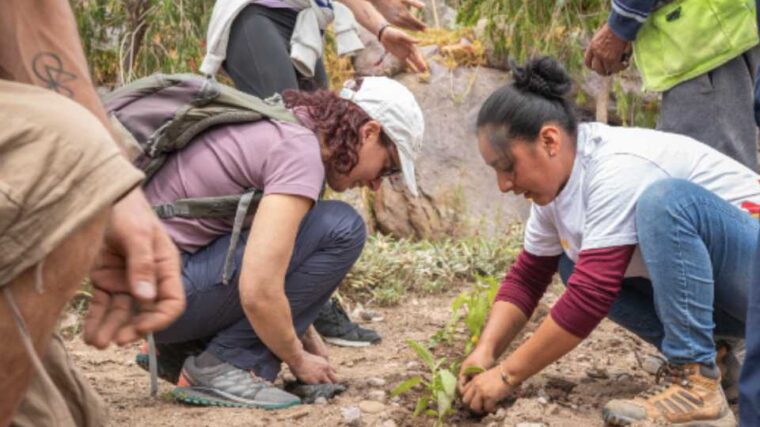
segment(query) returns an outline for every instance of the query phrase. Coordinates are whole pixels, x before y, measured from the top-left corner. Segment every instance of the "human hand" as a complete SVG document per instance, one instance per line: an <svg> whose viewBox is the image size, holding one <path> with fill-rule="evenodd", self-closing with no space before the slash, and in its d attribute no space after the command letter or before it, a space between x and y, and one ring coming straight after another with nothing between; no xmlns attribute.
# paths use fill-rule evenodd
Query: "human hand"
<svg viewBox="0 0 760 427"><path fill-rule="evenodd" d="M426 25L411 13L409 7L420 9L424 8L424 3L416 0L373 0L373 5L390 23L398 27L414 31L425 31Z"/></svg>
<svg viewBox="0 0 760 427"><path fill-rule="evenodd" d="M610 28L606 22L596 33L593 37L591 42L584 55L584 62L586 66L604 77L618 72L628 67L631 53L631 43L618 37Z"/></svg>
<svg viewBox="0 0 760 427"><path fill-rule="evenodd" d="M458 389L460 394L464 394L464 388L473 378L480 374L468 374L467 372L468 368L475 367L481 368L485 371L493 367L495 362L493 355L488 351L484 350L481 348L476 348L462 363L458 377Z"/></svg>
<svg viewBox="0 0 760 427"><path fill-rule="evenodd" d="M315 355L320 356L329 361L329 352L327 347L322 338L312 325L306 331L301 339L305 351Z"/></svg>
<svg viewBox="0 0 760 427"><path fill-rule="evenodd" d="M515 388L508 384L502 379L500 368L497 366L477 375L465 385L462 394L462 401L469 409L477 413L490 413L495 412L497 404L511 393Z"/></svg>
<svg viewBox="0 0 760 427"><path fill-rule="evenodd" d="M294 362L288 365L292 373L300 380L308 384L333 383L337 383L337 376L335 371L326 358L310 353L307 351L303 351L302 355Z"/></svg>
<svg viewBox="0 0 760 427"><path fill-rule="evenodd" d="M398 58L404 61L416 72L426 71L427 67L422 55L416 45L419 41L398 28L391 27L387 27L381 34L380 42L387 51Z"/></svg>
<svg viewBox="0 0 760 427"><path fill-rule="evenodd" d="M93 295L85 321L84 330L85 342L101 349L114 342L120 346L137 340L147 333L165 328L181 314L186 303L180 276L179 258L176 248L150 207L140 189L136 189L114 205L107 227L104 245L98 261L91 272L93 284Z"/></svg>

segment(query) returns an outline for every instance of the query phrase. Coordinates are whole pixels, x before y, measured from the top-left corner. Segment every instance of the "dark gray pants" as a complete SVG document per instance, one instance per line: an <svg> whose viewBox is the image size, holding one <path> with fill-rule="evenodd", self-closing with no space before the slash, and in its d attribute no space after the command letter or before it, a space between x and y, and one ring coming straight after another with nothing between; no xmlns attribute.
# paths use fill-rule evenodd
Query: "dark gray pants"
<svg viewBox="0 0 760 427"><path fill-rule="evenodd" d="M663 93L660 118L657 125L657 129L689 136L702 142L738 161L753 170L757 170L757 130L753 113L753 94L755 75L760 57L760 47L757 46L714 70L680 84Z"/></svg>
<svg viewBox="0 0 760 427"><path fill-rule="evenodd" d="M306 78L297 72L290 59L290 40L295 24L298 11L285 8L269 8L253 4L243 9L233 23L231 28L226 60L223 66L228 75L232 78L237 89L262 98L266 98L287 89L298 89L310 91L327 87L327 78L322 59L317 60L314 78Z"/></svg>
<svg viewBox="0 0 760 427"><path fill-rule="evenodd" d="M281 362L256 335L241 306L238 284L241 263L248 235L244 232L236 249L233 280L227 286L221 283L223 263L230 240L230 235L221 237L206 247L192 254L182 254L182 276L188 305L182 316L165 330L156 334L156 342L163 344L179 343L197 340L209 341L206 349L222 360L243 369L253 370L256 375L271 381L275 379L280 370ZM366 238L366 227L358 213L348 204L338 201L320 201L303 219L297 235L294 249L285 280L285 292L289 302L294 326L299 337L314 322L320 309L328 300L360 255Z"/></svg>

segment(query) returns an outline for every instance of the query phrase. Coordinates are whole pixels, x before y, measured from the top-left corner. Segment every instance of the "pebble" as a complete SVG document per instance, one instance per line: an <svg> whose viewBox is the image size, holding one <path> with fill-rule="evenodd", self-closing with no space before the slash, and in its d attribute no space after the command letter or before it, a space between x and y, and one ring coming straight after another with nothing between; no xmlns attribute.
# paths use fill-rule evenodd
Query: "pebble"
<svg viewBox="0 0 760 427"><path fill-rule="evenodd" d="M524 422L526 423L519 423L514 427L544 427L546 426L542 423Z"/></svg>
<svg viewBox="0 0 760 427"><path fill-rule="evenodd" d="M498 427L499 424L498 423L494 421L495 422L492 422L488 423L486 427Z"/></svg>
<svg viewBox="0 0 760 427"><path fill-rule="evenodd" d="M421 367L420 363L419 363L415 361L411 361L406 364L407 371L408 370L416 370L420 368Z"/></svg>
<svg viewBox="0 0 760 427"><path fill-rule="evenodd" d="M390 419L383 421L384 422L380 425L383 427L397 427L397 425L395 421L391 419Z"/></svg>
<svg viewBox="0 0 760 427"><path fill-rule="evenodd" d="M537 400L540 404L544 405L548 404L549 400L545 397L543 396L539 396Z"/></svg>
<svg viewBox="0 0 760 427"><path fill-rule="evenodd" d="M371 390L371 391L367 393L367 398L370 400L380 402L384 402L386 398L386 394L385 391L381 390Z"/></svg>
<svg viewBox="0 0 760 427"><path fill-rule="evenodd" d="M320 396L315 399L314 404L319 405L325 405L329 402L327 400L324 396Z"/></svg>
<svg viewBox="0 0 760 427"><path fill-rule="evenodd" d="M359 402L359 409L363 412L370 414L375 414L381 412L385 409L385 405L381 402L366 400Z"/></svg>
<svg viewBox="0 0 760 427"><path fill-rule="evenodd" d="M361 422L361 415L362 415L361 411L358 407L354 406L345 407L341 408L341 412L344 422L348 425L352 427L358 427Z"/></svg>
<svg viewBox="0 0 760 427"><path fill-rule="evenodd" d="M382 387L386 385L386 381L382 378L374 377L367 380L368 385L372 386L373 387Z"/></svg>

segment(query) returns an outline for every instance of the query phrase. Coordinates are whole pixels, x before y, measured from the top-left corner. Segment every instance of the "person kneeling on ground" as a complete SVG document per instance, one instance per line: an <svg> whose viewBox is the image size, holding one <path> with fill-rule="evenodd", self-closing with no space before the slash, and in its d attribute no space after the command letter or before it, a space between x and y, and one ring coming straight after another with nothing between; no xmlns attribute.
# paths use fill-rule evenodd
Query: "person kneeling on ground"
<svg viewBox="0 0 760 427"><path fill-rule="evenodd" d="M570 77L554 59L540 58L515 69L515 81L492 94L478 113L478 147L485 162L495 170L500 191L520 194L533 202L525 233L524 248L504 280L479 343L463 364L458 384L465 404L475 411L494 411L498 402L526 380L576 347L606 316L658 348L668 360L658 373L659 385L631 400L613 400L604 407L603 418L613 426L640 421L663 421L678 425L698 420L710 426L736 425L721 386L721 375L716 358L716 337L743 338L753 255L758 236L758 221L750 215L760 201L759 176L738 162L688 137L646 129L610 127L600 123L577 124L572 103L565 98L571 87ZM524 326L558 269L567 289L532 336L501 362L496 362ZM476 375L465 375L469 366L478 366L488 370Z"/></svg>
<svg viewBox="0 0 760 427"><path fill-rule="evenodd" d="M218 126L197 136L186 148L171 156L144 189L153 206L181 199L236 194L255 187L263 192L249 230L242 233L234 251L231 280L226 286L221 279L226 254L232 238L230 221L175 218L163 220L168 232L181 251L183 280L187 299L186 313L157 336L160 376L179 385L173 393L178 400L194 404L269 408L283 408L299 403L299 398L272 385L284 361L298 380L306 384L337 383L336 372L329 361L326 347L312 325L318 314L361 253L366 237L366 227L360 215L344 201L318 200L324 182L337 192L364 185L376 190L385 176L400 185L402 176L408 190L416 196L414 160L421 147L424 126L422 113L413 95L399 83L384 77L370 77L348 83L338 95L327 90L308 92L289 90L282 95L286 106L295 114L300 124L265 119L252 123Z"/></svg>

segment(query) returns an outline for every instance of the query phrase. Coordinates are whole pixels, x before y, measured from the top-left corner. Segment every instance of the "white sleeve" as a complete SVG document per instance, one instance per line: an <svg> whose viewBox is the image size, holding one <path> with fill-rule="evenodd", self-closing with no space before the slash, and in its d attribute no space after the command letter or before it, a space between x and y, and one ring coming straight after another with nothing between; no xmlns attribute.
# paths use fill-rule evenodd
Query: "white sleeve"
<svg viewBox="0 0 760 427"><path fill-rule="evenodd" d="M524 249L531 254L538 256L552 256L559 255L563 252L556 226L554 222L553 215L549 208L539 206L535 204L532 204L530 213L525 230L524 243Z"/></svg>
<svg viewBox="0 0 760 427"><path fill-rule="evenodd" d="M638 199L653 182L669 177L667 173L649 160L634 155L616 154L597 160L596 164L590 166L587 172L583 190L583 196L585 200L585 217L582 250L634 244L638 243L635 220L635 210Z"/></svg>

